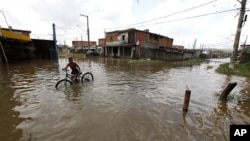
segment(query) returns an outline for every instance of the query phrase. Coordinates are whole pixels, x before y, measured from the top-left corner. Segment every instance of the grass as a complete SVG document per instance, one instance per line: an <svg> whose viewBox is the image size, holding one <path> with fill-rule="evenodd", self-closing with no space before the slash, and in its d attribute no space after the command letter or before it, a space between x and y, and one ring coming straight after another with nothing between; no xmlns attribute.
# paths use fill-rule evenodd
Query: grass
<svg viewBox="0 0 250 141"><path fill-rule="evenodd" d="M221 64L216 70L216 72L223 74L232 75L236 75L240 76L249 77L250 79L250 62L247 63L237 64L234 65L234 69L229 68L229 63Z"/></svg>

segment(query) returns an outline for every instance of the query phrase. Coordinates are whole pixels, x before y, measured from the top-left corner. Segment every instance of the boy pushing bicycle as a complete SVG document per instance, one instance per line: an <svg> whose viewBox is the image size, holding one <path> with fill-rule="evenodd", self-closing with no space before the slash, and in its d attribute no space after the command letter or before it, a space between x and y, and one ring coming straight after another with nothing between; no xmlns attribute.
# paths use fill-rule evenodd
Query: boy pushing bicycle
<svg viewBox="0 0 250 141"><path fill-rule="evenodd" d="M76 79L78 74L81 74L81 70L78 64L74 62L72 57L69 57L68 59L69 63L67 64L65 68L63 68L63 70L67 70L68 67L72 68L71 69L71 75L72 73L71 80L73 80L75 82L78 80Z"/></svg>

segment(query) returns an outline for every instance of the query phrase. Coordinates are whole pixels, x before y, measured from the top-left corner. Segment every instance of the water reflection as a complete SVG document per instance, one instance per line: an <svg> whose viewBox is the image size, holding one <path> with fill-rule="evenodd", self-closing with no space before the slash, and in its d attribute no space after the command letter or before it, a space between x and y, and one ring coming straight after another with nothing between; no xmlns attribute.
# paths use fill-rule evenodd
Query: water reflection
<svg viewBox="0 0 250 141"><path fill-rule="evenodd" d="M73 84L71 87L65 90L64 89L64 93L65 95L67 100L72 101L76 101L80 100L80 99L83 95L82 91L80 90L82 90L81 86L77 85L78 84Z"/></svg>
<svg viewBox="0 0 250 141"><path fill-rule="evenodd" d="M9 89L0 89L1 92L0 97L0 106L1 104L0 113L0 126L1 124L0 131L0 139L3 140L18 140L22 135L22 130L17 128L18 125L26 119L24 118L20 118L19 116L20 114L21 113L15 110L14 109L16 105L19 105L19 103L14 100L10 94L13 93L13 90ZM1 80L3 80L2 78ZM4 81L6 81L5 79Z"/></svg>
<svg viewBox="0 0 250 141"><path fill-rule="evenodd" d="M60 70L68 63L67 58L56 61L30 61L11 64L8 67L1 65L0 82L0 103L4 108L0 108L0 140L19 140L23 141L30 140L103 140L111 141L124 140L176 140L229 140L229 125L234 124L249 124L250 120L249 90L250 80L243 77L231 76L223 75L215 73L216 67L225 60L214 60L205 62L199 65L191 66L185 66L175 62L153 61L134 61L123 59L105 58L75 59L84 72L89 71L93 73L95 78L93 83L76 84L64 90L59 90L55 89L55 83L66 75ZM189 110L186 114L182 112L182 107L185 91L187 86L192 91L189 106ZM230 82L237 82L237 85L225 101L220 99L220 94L223 90Z"/></svg>

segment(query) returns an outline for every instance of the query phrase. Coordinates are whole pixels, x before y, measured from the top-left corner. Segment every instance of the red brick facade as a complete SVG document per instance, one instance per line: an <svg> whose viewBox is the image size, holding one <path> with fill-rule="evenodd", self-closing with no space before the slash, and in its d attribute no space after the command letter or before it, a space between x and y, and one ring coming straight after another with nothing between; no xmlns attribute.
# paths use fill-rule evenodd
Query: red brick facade
<svg viewBox="0 0 250 141"><path fill-rule="evenodd" d="M72 41L72 45L74 48L81 47L88 48L88 41ZM96 46L96 41L90 41L90 47L95 46Z"/></svg>
<svg viewBox="0 0 250 141"><path fill-rule="evenodd" d="M148 47L157 48L161 47L172 48L173 43L173 39L168 37L153 33L147 32L149 31L144 31L133 29L129 29L127 30L115 31L106 33L106 43L117 42L124 39L120 39L123 37L118 37L122 35L120 34L124 34L126 33L128 37L127 38L127 42L124 43L126 44L131 44L129 45L135 44L135 45L139 43L140 46Z"/></svg>
<svg viewBox="0 0 250 141"><path fill-rule="evenodd" d="M152 56L152 51L150 50L160 50L164 51L164 49L168 49L172 48L173 44L173 39L166 36L160 35L155 33L151 33L147 30L138 30L133 28L131 29L123 30L119 30L110 32L106 32L105 39L104 55L106 56L121 57L136 58L140 58L142 57L147 58Z"/></svg>

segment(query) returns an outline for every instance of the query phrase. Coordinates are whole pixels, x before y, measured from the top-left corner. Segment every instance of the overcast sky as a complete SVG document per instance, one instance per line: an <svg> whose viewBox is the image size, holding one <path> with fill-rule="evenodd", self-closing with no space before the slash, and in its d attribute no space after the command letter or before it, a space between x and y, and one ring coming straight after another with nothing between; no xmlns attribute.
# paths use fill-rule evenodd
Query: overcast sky
<svg viewBox="0 0 250 141"><path fill-rule="evenodd" d="M192 48L196 38L196 48L204 47L209 48L215 48L232 49L238 21L240 4L237 0L0 0L0 10L3 11L0 16L0 25L6 28L8 23L14 29L31 30L31 38L40 39L52 39L52 23L56 24L56 31L58 43L63 44L72 45L72 40L87 40L87 18L79 14L88 15L89 20L90 38L91 41L98 41L99 38L104 38L105 32L133 28L141 30L147 29L151 32L170 37L174 39L174 44L186 46L184 48ZM246 39L249 45L250 36L247 40L247 37L250 32L250 19L243 26L240 40L240 44L244 43ZM250 2L248 0L246 8L250 10ZM6 16L7 24L5 20L3 14ZM245 13L249 15L250 12Z"/></svg>

